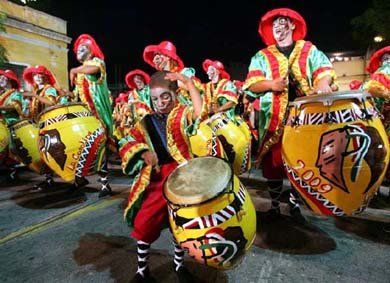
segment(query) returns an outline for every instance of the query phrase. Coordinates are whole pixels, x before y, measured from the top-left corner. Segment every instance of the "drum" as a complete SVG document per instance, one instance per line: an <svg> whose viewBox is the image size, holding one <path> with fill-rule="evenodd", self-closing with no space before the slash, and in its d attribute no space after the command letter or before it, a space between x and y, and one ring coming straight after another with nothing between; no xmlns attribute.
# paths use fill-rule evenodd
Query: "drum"
<svg viewBox="0 0 390 283"><path fill-rule="evenodd" d="M212 157L199 157L191 160L175 169L168 178L163 192L168 204L169 220L172 232L177 241L183 249L187 250L190 256L203 264L220 269L227 269L237 265L252 245L256 235L256 212L249 194L238 178L232 172L230 165L223 159Z"/></svg>
<svg viewBox="0 0 390 283"><path fill-rule="evenodd" d="M207 120L208 124L217 135L222 144L227 157L229 161L233 167L234 174L239 175L249 170L251 165L251 139L248 133L244 133L240 128L223 113L215 114Z"/></svg>
<svg viewBox="0 0 390 283"><path fill-rule="evenodd" d="M10 151L13 156L12 157L17 161L26 165L30 169L38 173L41 173L42 166L42 162L39 151L38 144L39 136L38 129L37 125L28 119L23 119L20 121L16 122L9 125L9 129L11 137Z"/></svg>
<svg viewBox="0 0 390 283"><path fill-rule="evenodd" d="M376 192L384 177L389 160L389 144L387 136L378 114L374 106L372 97L368 94L357 91L338 92L327 95L319 95L299 98L290 103L282 141L282 155L289 180L310 208L320 214L338 216L356 214L362 212Z"/></svg>
<svg viewBox="0 0 390 283"><path fill-rule="evenodd" d="M0 119L0 164L4 164L3 163L8 152L9 140L10 140L9 133L8 129L4 120L2 119Z"/></svg>
<svg viewBox="0 0 390 283"><path fill-rule="evenodd" d="M195 135L189 137L189 141L191 149L192 154L197 157L208 156L220 157L224 158L225 154L222 145L217 136L212 130L205 122L201 122L199 125Z"/></svg>
<svg viewBox="0 0 390 283"><path fill-rule="evenodd" d="M82 177L95 173L100 169L105 152L106 136L106 132L104 127L100 121L88 110L84 104L78 103L71 103L63 105L56 105L48 108L39 114L39 147L43 161L57 174L65 181L70 182L75 180L75 177Z"/></svg>

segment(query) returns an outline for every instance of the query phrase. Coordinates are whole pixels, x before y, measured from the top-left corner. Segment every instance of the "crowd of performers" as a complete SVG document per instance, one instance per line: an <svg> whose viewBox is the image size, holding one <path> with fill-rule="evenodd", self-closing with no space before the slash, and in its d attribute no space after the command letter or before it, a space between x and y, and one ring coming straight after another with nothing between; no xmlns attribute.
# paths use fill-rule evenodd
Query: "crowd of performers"
<svg viewBox="0 0 390 283"><path fill-rule="evenodd" d="M300 97L327 94L337 91L336 74L329 58L312 43L305 40L307 29L305 21L299 13L290 9L282 8L269 11L260 19L258 31L266 47L258 51L251 59L247 76L245 81L232 80L221 61L208 59L202 63L203 71L208 74L209 82L203 83L196 77L194 69L186 66L178 55L174 43L165 40L156 45L146 46L143 53L144 61L157 70L151 76L139 69L130 71L124 79L130 91L121 94L113 101L106 80L106 70L103 53L93 38L85 33L74 42L74 52L81 65L70 70L70 84L74 88L72 92L56 87L56 79L52 72L43 65L24 69L23 78L31 87L31 91L20 91L20 80L12 70L0 70L0 108L4 127L11 129L15 123L26 119L34 124L39 122L40 113L49 107L77 102L85 104L87 108L103 125L105 136L105 149L96 172L100 174L101 189L99 197L109 196L112 192L108 181L107 156L111 151L121 156L123 172L133 178L125 214L126 221L132 228L131 236L137 240L138 266L135 277L141 282L150 278L148 263L150 246L158 238L168 219L167 204L162 192L164 184L172 171L187 160L200 156L213 156L223 158L231 164L234 174L239 175L249 170L253 166L261 166L269 188L272 205L266 216L271 220L280 215L280 199L285 175L281 152L285 118L289 103ZM377 106L383 116L383 122L388 134L390 129L389 81L390 63L390 47L388 46L374 53L368 65L369 79L361 84L351 86L368 92L376 98ZM10 132L9 150L1 152L11 179L15 176L15 169L20 162L25 163L18 153L18 144ZM181 280L190 280L191 276L183 264L184 249L173 239L174 259L174 269ZM53 170L43 164L35 171L46 178L36 186L44 190L53 187ZM295 190L291 190L289 200L290 214L300 221L305 221L299 210L299 197ZM72 182L73 191L89 183L85 176L76 174Z"/></svg>

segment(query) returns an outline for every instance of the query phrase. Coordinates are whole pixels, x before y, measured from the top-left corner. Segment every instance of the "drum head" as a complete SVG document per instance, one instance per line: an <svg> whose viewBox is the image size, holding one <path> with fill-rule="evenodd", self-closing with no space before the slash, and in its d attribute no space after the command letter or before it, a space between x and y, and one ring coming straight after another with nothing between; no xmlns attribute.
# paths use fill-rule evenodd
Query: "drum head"
<svg viewBox="0 0 390 283"><path fill-rule="evenodd" d="M189 160L187 163L176 168L168 178L164 188L164 195L169 202L178 205L190 205L199 204L209 200L217 196L227 188L231 181L232 173L230 165L225 161L221 159L213 157L200 157Z"/></svg>

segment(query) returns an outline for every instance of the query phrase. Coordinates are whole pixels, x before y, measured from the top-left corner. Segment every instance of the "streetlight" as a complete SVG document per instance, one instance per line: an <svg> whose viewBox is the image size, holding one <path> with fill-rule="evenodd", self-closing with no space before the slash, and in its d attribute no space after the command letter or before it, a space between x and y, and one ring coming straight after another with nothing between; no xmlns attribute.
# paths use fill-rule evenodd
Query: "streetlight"
<svg viewBox="0 0 390 283"><path fill-rule="evenodd" d="M383 41L384 39L384 37L380 35L378 35L374 37L374 42L379 43Z"/></svg>

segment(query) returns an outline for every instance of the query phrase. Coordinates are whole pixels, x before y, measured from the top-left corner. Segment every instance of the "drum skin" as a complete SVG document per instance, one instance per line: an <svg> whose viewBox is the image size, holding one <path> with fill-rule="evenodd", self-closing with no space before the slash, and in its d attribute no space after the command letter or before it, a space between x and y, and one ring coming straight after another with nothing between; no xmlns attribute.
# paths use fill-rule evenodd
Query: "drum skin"
<svg viewBox="0 0 390 283"><path fill-rule="evenodd" d="M364 93L354 92L350 93L336 93L309 98L297 99L289 105L289 111L282 140L282 155L288 177L290 181L306 203L314 212L325 215L340 216L357 214L363 211L378 189L384 177L389 161L389 142L382 123L369 95Z"/></svg>
<svg viewBox="0 0 390 283"><path fill-rule="evenodd" d="M59 176L65 181L69 182L74 181L76 176L81 177L96 173L100 169L102 160L105 153L106 133L102 124L82 103L69 103L69 104L53 106L43 111L39 116L39 135L40 137L39 144L42 160Z"/></svg>
<svg viewBox="0 0 390 283"><path fill-rule="evenodd" d="M251 140L250 133L240 129L240 126L237 126L233 121L229 120L225 114L221 113L217 113L208 119L208 123L214 132L216 133L222 144L227 157L229 161L233 167L234 174L239 175L249 170L251 165ZM244 129L245 125L240 125Z"/></svg>
<svg viewBox="0 0 390 283"><path fill-rule="evenodd" d="M0 119L0 164L4 164L3 163L8 152L9 141L10 137L9 136L9 132L5 122L3 119Z"/></svg>
<svg viewBox="0 0 390 283"><path fill-rule="evenodd" d="M40 155L38 146L39 136L39 130L36 124L28 119L24 119L10 125L9 127L11 138L10 151L12 155L12 158L17 159L15 160L24 164L30 169L35 172L41 173L42 165L42 161Z"/></svg>
<svg viewBox="0 0 390 283"><path fill-rule="evenodd" d="M256 235L256 212L249 194L237 177L232 174L229 163L221 159L212 157L201 157L190 160L188 164L179 167L169 176L164 189L164 195L168 202L169 220L172 233L182 248L188 251L188 254L200 263L219 269L229 269L240 263L246 253L252 245ZM212 168L216 168L215 163L226 163L225 169L216 176ZM209 187L219 183L227 185L224 187ZM196 192L192 198L188 193L181 194L183 192ZM180 178L185 178L188 182L181 182ZM200 189L199 182L205 184ZM196 178L193 172L199 172ZM171 187L177 185L184 188ZM212 198L210 194L216 194Z"/></svg>

